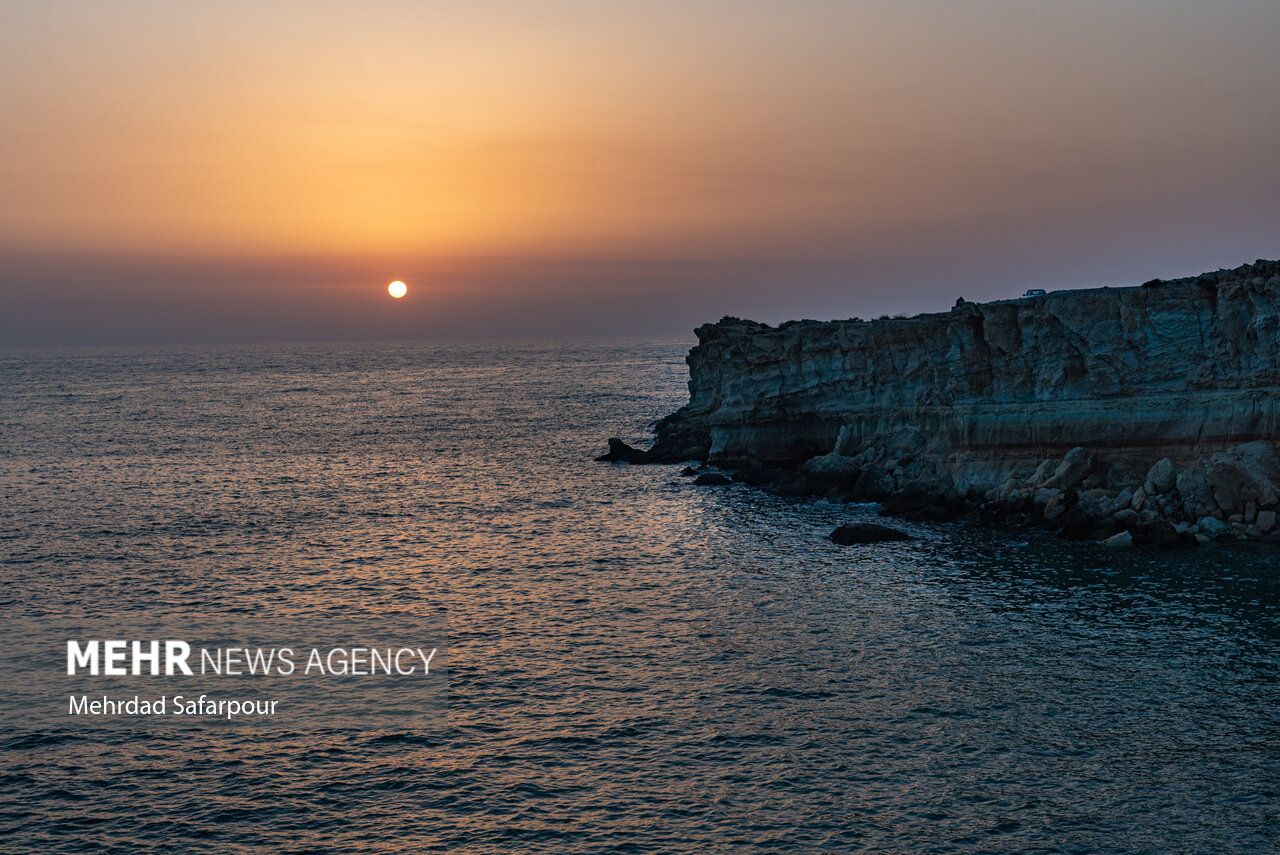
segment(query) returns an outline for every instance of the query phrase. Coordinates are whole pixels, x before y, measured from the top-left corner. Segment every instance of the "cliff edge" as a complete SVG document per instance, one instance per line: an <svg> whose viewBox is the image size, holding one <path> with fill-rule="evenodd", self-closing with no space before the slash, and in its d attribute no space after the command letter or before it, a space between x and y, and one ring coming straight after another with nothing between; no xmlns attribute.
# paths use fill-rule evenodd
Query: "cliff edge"
<svg viewBox="0 0 1280 855"><path fill-rule="evenodd" d="M1161 496L1156 516L1175 525L1210 518L1257 531L1257 514L1275 506L1280 474L1273 441L1280 438L1280 262L1260 261L1239 268L1138 286L1064 291L981 304L958 300L950 312L868 321L792 321L775 327L730 317L697 329L698 345L688 354L690 403L657 424L654 448L611 457L639 462L701 459L749 473L793 471L814 476L830 492L881 499L908 491L977 502L1034 503L1028 512L1034 518L1053 500L1048 491L1093 491L1091 519L1115 516L1101 513L1126 491L1129 511L1136 491ZM1152 510L1140 499L1136 514ZM1148 476L1160 463L1157 484Z"/></svg>

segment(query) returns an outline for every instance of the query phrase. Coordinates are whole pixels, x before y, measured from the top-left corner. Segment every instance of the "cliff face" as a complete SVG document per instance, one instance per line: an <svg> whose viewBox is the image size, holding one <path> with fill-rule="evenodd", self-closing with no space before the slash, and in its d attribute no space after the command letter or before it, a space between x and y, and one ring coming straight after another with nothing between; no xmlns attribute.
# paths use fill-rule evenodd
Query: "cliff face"
<svg viewBox="0 0 1280 855"><path fill-rule="evenodd" d="M699 344L690 352L690 404L659 424L655 456L680 457L700 445L710 460L749 465L792 466L834 452L827 465L877 466L891 474L899 488L905 480L942 480L959 491L998 486L1006 477L1083 446L1100 461L1099 483L1139 481L1152 463L1166 457L1183 464L1251 440L1280 438L1280 262L1261 262L1236 269L1136 287L1078 290L984 304L959 301L950 312L897 319L789 322L776 327L730 318L697 329Z"/></svg>

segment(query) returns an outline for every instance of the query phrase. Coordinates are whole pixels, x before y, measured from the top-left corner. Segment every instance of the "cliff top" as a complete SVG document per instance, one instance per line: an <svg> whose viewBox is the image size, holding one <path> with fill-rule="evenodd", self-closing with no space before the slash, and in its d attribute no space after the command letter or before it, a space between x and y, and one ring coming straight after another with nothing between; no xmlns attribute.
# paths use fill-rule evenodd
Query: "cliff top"
<svg viewBox="0 0 1280 855"><path fill-rule="evenodd" d="M1189 287L1216 289L1223 284L1253 281L1257 285L1267 284L1269 280L1280 278L1280 260L1257 259L1253 264L1244 264L1232 269L1222 269L1193 276L1167 280L1153 279L1133 286L1102 286L1087 288L1054 290L1043 295L1013 297L980 304L959 298L950 312L923 313L911 315L882 316L873 320L866 320L857 317L824 321L812 319L790 320L774 326L761 322L729 316L722 317L718 322L701 325L694 331L701 342L729 329L739 332L760 332L782 331L799 325L814 324L866 324L939 319L971 307L1008 305L1048 299L1056 301L1120 294L1144 289Z"/></svg>

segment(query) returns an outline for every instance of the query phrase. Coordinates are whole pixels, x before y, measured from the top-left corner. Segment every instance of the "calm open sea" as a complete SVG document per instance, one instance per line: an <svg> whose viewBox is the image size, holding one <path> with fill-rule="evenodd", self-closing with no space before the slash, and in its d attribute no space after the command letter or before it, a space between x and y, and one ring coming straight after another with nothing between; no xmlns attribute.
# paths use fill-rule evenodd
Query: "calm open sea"
<svg viewBox="0 0 1280 855"><path fill-rule="evenodd" d="M640 440L648 423L684 402L686 342L527 343L300 346L0 353L0 617L10 638L42 616L171 613L290 615L346 609L448 609L448 725L366 729L357 714L311 730L97 727L33 728L18 719L0 722L0 849L6 852L460 853L1051 852L1259 853L1276 850L1280 829L1280 558L1273 549L1221 548L1170 557L1117 553L953 524L908 525L917 542L839 549L823 536L869 509L771 497L741 487L695 488L673 468L593 464L610 434Z"/></svg>

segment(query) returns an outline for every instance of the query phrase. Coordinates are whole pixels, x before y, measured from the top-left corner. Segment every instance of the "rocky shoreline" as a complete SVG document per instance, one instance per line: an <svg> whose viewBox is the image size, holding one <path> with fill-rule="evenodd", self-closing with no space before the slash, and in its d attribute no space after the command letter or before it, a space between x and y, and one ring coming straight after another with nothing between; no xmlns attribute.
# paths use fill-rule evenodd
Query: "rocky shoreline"
<svg viewBox="0 0 1280 855"><path fill-rule="evenodd" d="M790 322L776 327L730 318L697 329L699 343L690 353L690 403L656 424L652 448L634 448L615 438L601 460L641 463L702 463L736 481L784 495L881 503L883 514L916 520L972 519L1048 529L1063 538L1120 546L1183 548L1230 540L1280 540L1280 461L1275 440L1280 438L1280 262L1260 261L1240 268L1134 287L1085 289L981 304L958 300L951 312L872 321Z"/></svg>

